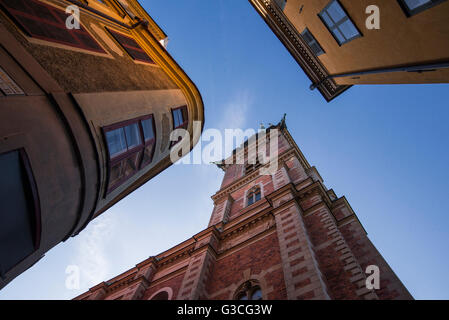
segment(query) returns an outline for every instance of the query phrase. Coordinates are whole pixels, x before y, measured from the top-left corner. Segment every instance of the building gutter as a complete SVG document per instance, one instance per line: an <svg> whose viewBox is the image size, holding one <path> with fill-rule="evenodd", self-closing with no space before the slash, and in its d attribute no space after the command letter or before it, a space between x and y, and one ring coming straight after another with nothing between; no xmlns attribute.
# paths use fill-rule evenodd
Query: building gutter
<svg viewBox="0 0 449 320"><path fill-rule="evenodd" d="M449 68L449 62L441 62L443 63L429 64L425 64L410 66L399 67L391 68L373 69L364 71L347 73L337 74L328 76L319 82L317 83L312 83L310 86L310 90L313 90L319 87L326 81L332 79L352 76L356 76L374 74L388 73L399 72L416 72L418 73L434 71L441 69Z"/></svg>

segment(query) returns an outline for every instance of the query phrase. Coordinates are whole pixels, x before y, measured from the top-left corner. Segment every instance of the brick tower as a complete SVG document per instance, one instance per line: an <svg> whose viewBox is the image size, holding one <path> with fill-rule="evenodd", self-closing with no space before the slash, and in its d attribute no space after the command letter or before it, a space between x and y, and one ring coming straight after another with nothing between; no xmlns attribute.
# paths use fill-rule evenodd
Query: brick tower
<svg viewBox="0 0 449 320"><path fill-rule="evenodd" d="M235 161L238 155L237 151L228 159L217 164L226 172L220 189L213 197L214 207L208 227L184 242L156 256L151 257L115 278L97 285L74 299L285 299L413 299L409 293L368 238L364 229L344 196L338 198L332 189L326 189L316 167L311 167L289 133L283 121L267 129L267 136L277 140L277 158L270 157L270 162L277 161L277 169L270 174L260 174L270 163L248 163L248 159L241 163ZM371 276L365 272L368 265L376 265L380 271L380 289L370 289L366 288L366 279ZM240 150L245 155L257 144L250 139Z"/></svg>

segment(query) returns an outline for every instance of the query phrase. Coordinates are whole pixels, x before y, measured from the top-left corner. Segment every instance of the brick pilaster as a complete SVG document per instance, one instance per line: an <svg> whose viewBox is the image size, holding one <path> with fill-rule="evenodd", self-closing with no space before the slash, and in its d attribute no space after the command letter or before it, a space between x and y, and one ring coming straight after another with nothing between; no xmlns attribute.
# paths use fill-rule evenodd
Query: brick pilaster
<svg viewBox="0 0 449 320"><path fill-rule="evenodd" d="M195 300L207 298L206 285L208 280L209 280L215 259L214 249L218 243L218 238L212 233L201 239L200 238L195 246L195 250L190 259L177 299L180 300Z"/></svg>
<svg viewBox="0 0 449 320"><path fill-rule="evenodd" d="M301 216L301 210L296 202L290 202L287 206L283 206L273 212L275 216L277 233L279 242L287 294L289 300L304 299L329 299L326 286L319 268Z"/></svg>

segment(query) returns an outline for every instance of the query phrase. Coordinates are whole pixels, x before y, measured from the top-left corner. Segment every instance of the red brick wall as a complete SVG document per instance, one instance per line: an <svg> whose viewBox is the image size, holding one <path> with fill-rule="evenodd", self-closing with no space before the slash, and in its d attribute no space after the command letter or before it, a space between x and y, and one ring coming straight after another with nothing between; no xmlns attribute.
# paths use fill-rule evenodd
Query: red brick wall
<svg viewBox="0 0 449 320"><path fill-rule="evenodd" d="M258 275L263 271L281 263L280 251L276 233L272 233L256 242L241 249L225 257L217 260L213 268L211 277L206 287L209 296L213 296L214 293L222 290L227 287L240 282L244 277L243 272L250 268L252 275ZM265 275L264 279L268 288L272 287L275 289L267 295L269 299L287 299L283 273L281 265L279 268ZM235 293L228 290L218 296L214 296L213 299L228 299ZM262 290L267 290L267 288L262 288Z"/></svg>

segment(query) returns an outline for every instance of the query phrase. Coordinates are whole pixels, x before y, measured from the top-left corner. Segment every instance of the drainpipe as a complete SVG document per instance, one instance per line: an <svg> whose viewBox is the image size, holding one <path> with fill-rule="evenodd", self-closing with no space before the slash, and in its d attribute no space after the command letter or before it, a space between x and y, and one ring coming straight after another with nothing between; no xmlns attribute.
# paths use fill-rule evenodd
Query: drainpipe
<svg viewBox="0 0 449 320"><path fill-rule="evenodd" d="M326 77L318 83L312 83L310 86L310 90L313 90L322 85L326 81L332 79L351 76L357 76L364 75L385 73L402 72L415 72L419 73L426 72L435 71L439 69L449 68L449 62L441 62L443 63L431 64L426 64L411 66L400 67L379 69L375 69L364 71L331 75Z"/></svg>

